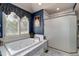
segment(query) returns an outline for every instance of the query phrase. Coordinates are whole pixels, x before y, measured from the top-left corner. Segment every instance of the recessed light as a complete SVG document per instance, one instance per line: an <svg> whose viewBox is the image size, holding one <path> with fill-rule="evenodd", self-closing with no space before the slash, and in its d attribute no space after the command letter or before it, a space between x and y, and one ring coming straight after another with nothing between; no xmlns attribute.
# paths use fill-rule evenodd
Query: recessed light
<svg viewBox="0 0 79 59"><path fill-rule="evenodd" d="M61 9L59 8L55 9L57 10Z"/></svg>
<svg viewBox="0 0 79 59"><path fill-rule="evenodd" d="M42 3L38 3L38 5L42 5Z"/></svg>

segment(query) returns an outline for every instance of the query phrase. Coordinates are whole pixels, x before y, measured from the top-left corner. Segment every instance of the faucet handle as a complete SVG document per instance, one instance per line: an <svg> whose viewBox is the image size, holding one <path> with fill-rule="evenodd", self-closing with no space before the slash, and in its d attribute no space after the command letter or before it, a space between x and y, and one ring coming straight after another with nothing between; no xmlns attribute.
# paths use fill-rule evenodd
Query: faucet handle
<svg viewBox="0 0 79 59"><path fill-rule="evenodd" d="M0 46L4 45L3 44L3 41L0 40Z"/></svg>
<svg viewBox="0 0 79 59"><path fill-rule="evenodd" d="M46 36L44 36L44 39L46 39Z"/></svg>

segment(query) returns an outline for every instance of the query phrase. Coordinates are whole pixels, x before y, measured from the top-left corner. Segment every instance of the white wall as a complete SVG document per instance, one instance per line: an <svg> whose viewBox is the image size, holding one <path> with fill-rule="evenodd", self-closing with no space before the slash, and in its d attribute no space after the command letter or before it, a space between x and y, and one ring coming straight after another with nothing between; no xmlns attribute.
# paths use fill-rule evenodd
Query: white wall
<svg viewBox="0 0 79 59"><path fill-rule="evenodd" d="M76 42L76 28L77 30L76 25L76 16L74 15L69 15L67 16L66 16L55 18L49 20L45 20L45 34L48 40L48 44L49 46L60 50L65 51L70 53L71 52L76 52L77 48L75 47L77 47Z"/></svg>
<svg viewBox="0 0 79 59"><path fill-rule="evenodd" d="M59 17L65 15L71 14L75 14L75 11L74 13L72 8L70 9L68 9L58 13L52 14L51 13L50 18L54 18Z"/></svg>

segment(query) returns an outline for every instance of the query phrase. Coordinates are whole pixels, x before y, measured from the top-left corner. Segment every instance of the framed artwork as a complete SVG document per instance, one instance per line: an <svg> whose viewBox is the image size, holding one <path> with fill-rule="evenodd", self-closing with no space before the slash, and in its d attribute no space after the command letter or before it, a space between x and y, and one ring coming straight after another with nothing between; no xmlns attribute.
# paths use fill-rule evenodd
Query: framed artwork
<svg viewBox="0 0 79 59"><path fill-rule="evenodd" d="M34 26L36 27L40 27L41 25L41 17L39 16L35 16L34 19Z"/></svg>

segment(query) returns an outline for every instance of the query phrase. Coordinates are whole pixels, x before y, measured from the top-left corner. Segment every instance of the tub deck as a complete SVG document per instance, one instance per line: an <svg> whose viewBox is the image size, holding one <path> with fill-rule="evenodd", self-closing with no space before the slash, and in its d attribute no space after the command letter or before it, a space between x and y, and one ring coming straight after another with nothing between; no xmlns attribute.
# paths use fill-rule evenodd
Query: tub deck
<svg viewBox="0 0 79 59"><path fill-rule="evenodd" d="M10 43L4 44L6 45L1 47L3 48L0 49L2 53L2 55L6 55L17 56L26 56L24 55L28 56L32 56L33 55L40 50L43 52L44 48L47 47L47 40L39 41L38 39L32 38L34 39L25 39L18 41Z"/></svg>

